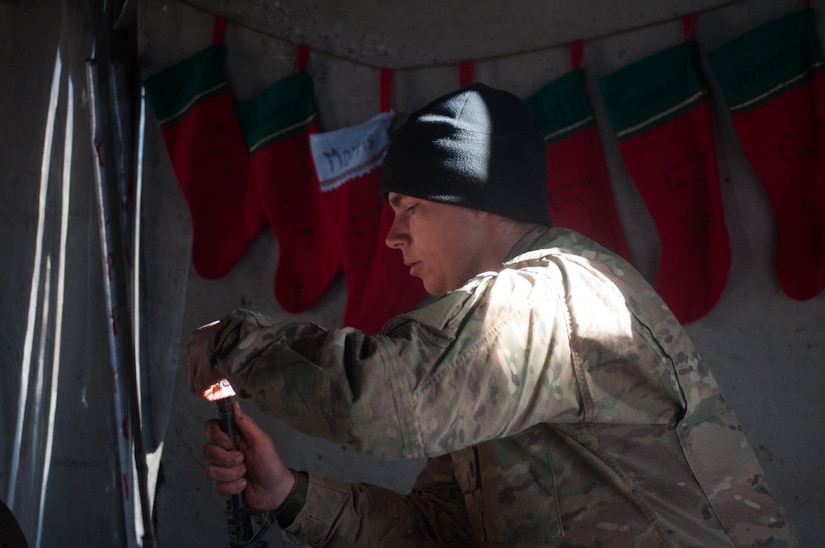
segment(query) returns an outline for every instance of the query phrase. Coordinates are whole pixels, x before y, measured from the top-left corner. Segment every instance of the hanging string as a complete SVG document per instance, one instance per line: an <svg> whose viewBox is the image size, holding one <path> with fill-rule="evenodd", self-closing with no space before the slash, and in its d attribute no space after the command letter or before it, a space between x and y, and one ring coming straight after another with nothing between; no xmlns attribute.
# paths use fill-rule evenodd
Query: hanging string
<svg viewBox="0 0 825 548"><path fill-rule="evenodd" d="M695 35L697 15L695 12L685 14L681 16L684 39L687 42L691 42L695 40Z"/></svg>
<svg viewBox="0 0 825 548"><path fill-rule="evenodd" d="M466 88L474 82L474 61L470 59L465 59L459 62L459 88Z"/></svg>
<svg viewBox="0 0 825 548"><path fill-rule="evenodd" d="M227 26L227 21L225 17L221 16L215 16L213 26L212 41L213 45L223 45L225 41L226 32Z"/></svg>
<svg viewBox="0 0 825 548"><path fill-rule="evenodd" d="M391 94L392 88L393 70L388 68L382 68L380 72L380 112L389 112L391 109Z"/></svg>
<svg viewBox="0 0 825 548"><path fill-rule="evenodd" d="M563 48L569 48L570 41L565 41L529 48L474 58L475 62L489 62L507 58L523 56ZM655 27L681 19L681 16L665 18L642 25L588 37L581 40L588 42L602 40ZM385 66L366 62L330 51L313 48L315 54L356 65L379 70ZM227 20L234 25L267 37L273 40L292 46L297 46L295 42L246 23L232 19ZM461 60L438 63L420 64L393 68L395 72L422 70L456 66ZM723 9L738 4L742 4L753 0L729 0L715 6L692 12L694 16ZM210 10L198 5L192 0L176 0L180 3L206 14L215 17L219 16ZM806 8L810 6L810 0L804 0Z"/></svg>
<svg viewBox="0 0 825 548"><path fill-rule="evenodd" d="M579 68L581 64L581 60L583 55L584 43L580 40L576 40L569 43L569 49L571 65L571 69L575 70Z"/></svg>
<svg viewBox="0 0 825 548"><path fill-rule="evenodd" d="M301 72L306 71L308 64L310 49L307 44L298 44L296 47L296 71Z"/></svg>

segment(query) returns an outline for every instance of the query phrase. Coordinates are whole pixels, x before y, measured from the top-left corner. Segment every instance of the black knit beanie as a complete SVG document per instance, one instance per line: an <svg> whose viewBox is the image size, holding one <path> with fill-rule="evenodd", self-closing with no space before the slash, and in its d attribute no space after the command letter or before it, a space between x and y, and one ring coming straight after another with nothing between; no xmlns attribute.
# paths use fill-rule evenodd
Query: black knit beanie
<svg viewBox="0 0 825 548"><path fill-rule="evenodd" d="M389 192L491 212L508 218L550 226L551 222L548 209L546 153L545 143L535 125L532 111L526 103L511 93L477 83L435 100L412 114L398 132L389 148L384 161L381 191L385 198Z"/></svg>

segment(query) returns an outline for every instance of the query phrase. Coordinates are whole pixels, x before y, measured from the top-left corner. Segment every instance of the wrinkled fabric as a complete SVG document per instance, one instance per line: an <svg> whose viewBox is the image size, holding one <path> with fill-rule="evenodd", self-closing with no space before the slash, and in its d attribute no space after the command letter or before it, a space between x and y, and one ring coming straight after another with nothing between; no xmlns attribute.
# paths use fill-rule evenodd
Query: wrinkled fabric
<svg viewBox="0 0 825 548"><path fill-rule="evenodd" d="M766 485L760 466L733 412L725 404L714 378L677 320L651 287L627 262L578 234L564 229L538 228L517 244L500 271L483 273L431 304L393 319L374 337L349 328L328 330L313 324L279 321L242 309L223 318L210 347L217 364L241 397L252 398L259 408L301 431L388 459L430 457L410 493L404 496L373 485L339 483L310 474L306 505L285 533L293 540L313 545L692 546L797 546L794 530Z"/></svg>

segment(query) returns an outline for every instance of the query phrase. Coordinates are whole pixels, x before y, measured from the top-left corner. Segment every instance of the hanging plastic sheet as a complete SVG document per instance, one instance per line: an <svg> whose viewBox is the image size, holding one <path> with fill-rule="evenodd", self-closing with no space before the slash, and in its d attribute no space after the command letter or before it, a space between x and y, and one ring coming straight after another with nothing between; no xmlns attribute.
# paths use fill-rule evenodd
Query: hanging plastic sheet
<svg viewBox="0 0 825 548"><path fill-rule="evenodd" d="M108 335L112 322L105 291L98 202L95 189L96 162L84 63L94 41L88 12L68 1L58 4L3 4L1 15L10 22L3 44L15 55L0 55L5 75L27 74L0 88L0 103L4 119L0 157L5 182L0 187L0 253L4 263L0 273L0 308L4 311L0 332L2 391L0 402L0 497L16 516L30 546L144 546L137 468L126 478L132 484L126 497L120 463L123 456L136 463L132 445L127 454L118 451L124 416L117 400ZM162 216L162 189L152 185L144 192L140 184L142 103L129 76L130 66L114 64L104 83L113 113L113 141L122 152L110 163L120 185L115 188L125 224L120 226L125 253L126 319L138 369L132 392L140 409L146 497L153 500L180 349L180 327L188 268L188 248L176 249L180 241L163 236L171 230ZM139 203L148 201L145 230L141 230ZM32 29L37 29L38 39L32 41Z"/></svg>

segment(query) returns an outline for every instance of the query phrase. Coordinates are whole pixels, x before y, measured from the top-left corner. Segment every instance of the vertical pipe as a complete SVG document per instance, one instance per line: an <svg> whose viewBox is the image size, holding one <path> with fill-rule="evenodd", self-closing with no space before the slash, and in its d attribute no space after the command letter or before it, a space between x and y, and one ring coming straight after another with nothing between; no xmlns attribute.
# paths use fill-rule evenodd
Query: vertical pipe
<svg viewBox="0 0 825 548"><path fill-rule="evenodd" d="M132 499L134 484L132 480L132 462L129 449L134 448L134 463L144 531L143 546L154 545L154 536L148 492L148 476L142 432L137 376L130 318L125 255L122 245L122 225L119 217L120 201L115 173L106 167L114 165L111 159L113 154L110 106L106 86L101 83L100 66L94 61L87 61L87 84L93 132L92 145L96 160L95 179L100 224L105 296L110 323L109 341L111 361L115 383L115 412L118 429L124 507L127 511L127 528L133 543L135 535L134 526L136 516Z"/></svg>
<svg viewBox="0 0 825 548"><path fill-rule="evenodd" d="M136 477L143 529L142 546L147 547L155 545L152 511L148 491L148 468L141 421L135 349L128 296L127 271L124 260L122 227L119 218L120 202L117 190L115 151L115 126L114 115L116 99L113 95L113 73L111 59L114 36L112 25L111 3L106 0L92 0L99 8L94 11L95 43L94 47L96 60L87 61L87 85L91 108L90 113L94 116L92 146L96 161L95 177L100 224L105 296L111 322L109 336L111 361L115 378L118 425L124 438L131 439L133 458L128 474L122 477L124 488L124 504L132 509L132 514L127 520L127 530L131 532L130 545L134 543L139 519L132 504L132 493L125 488L133 482L132 469L136 473ZM131 114L128 124L130 132L134 128Z"/></svg>
<svg viewBox="0 0 825 548"><path fill-rule="evenodd" d="M128 366L124 344L132 335L128 332L124 332L122 319L129 316L121 305L121 277L119 236L120 230L118 217L112 215L109 179L113 176L108 169L108 159L103 110L107 107L100 96L101 83L97 65L94 61L86 61L87 92L92 132L92 148L95 160L94 174L99 220L101 251L103 262L103 279L106 305L109 318L109 334L110 363L114 382L114 407L121 493L128 546L135 545L133 491L131 451L132 435L130 431L127 382L124 371Z"/></svg>

